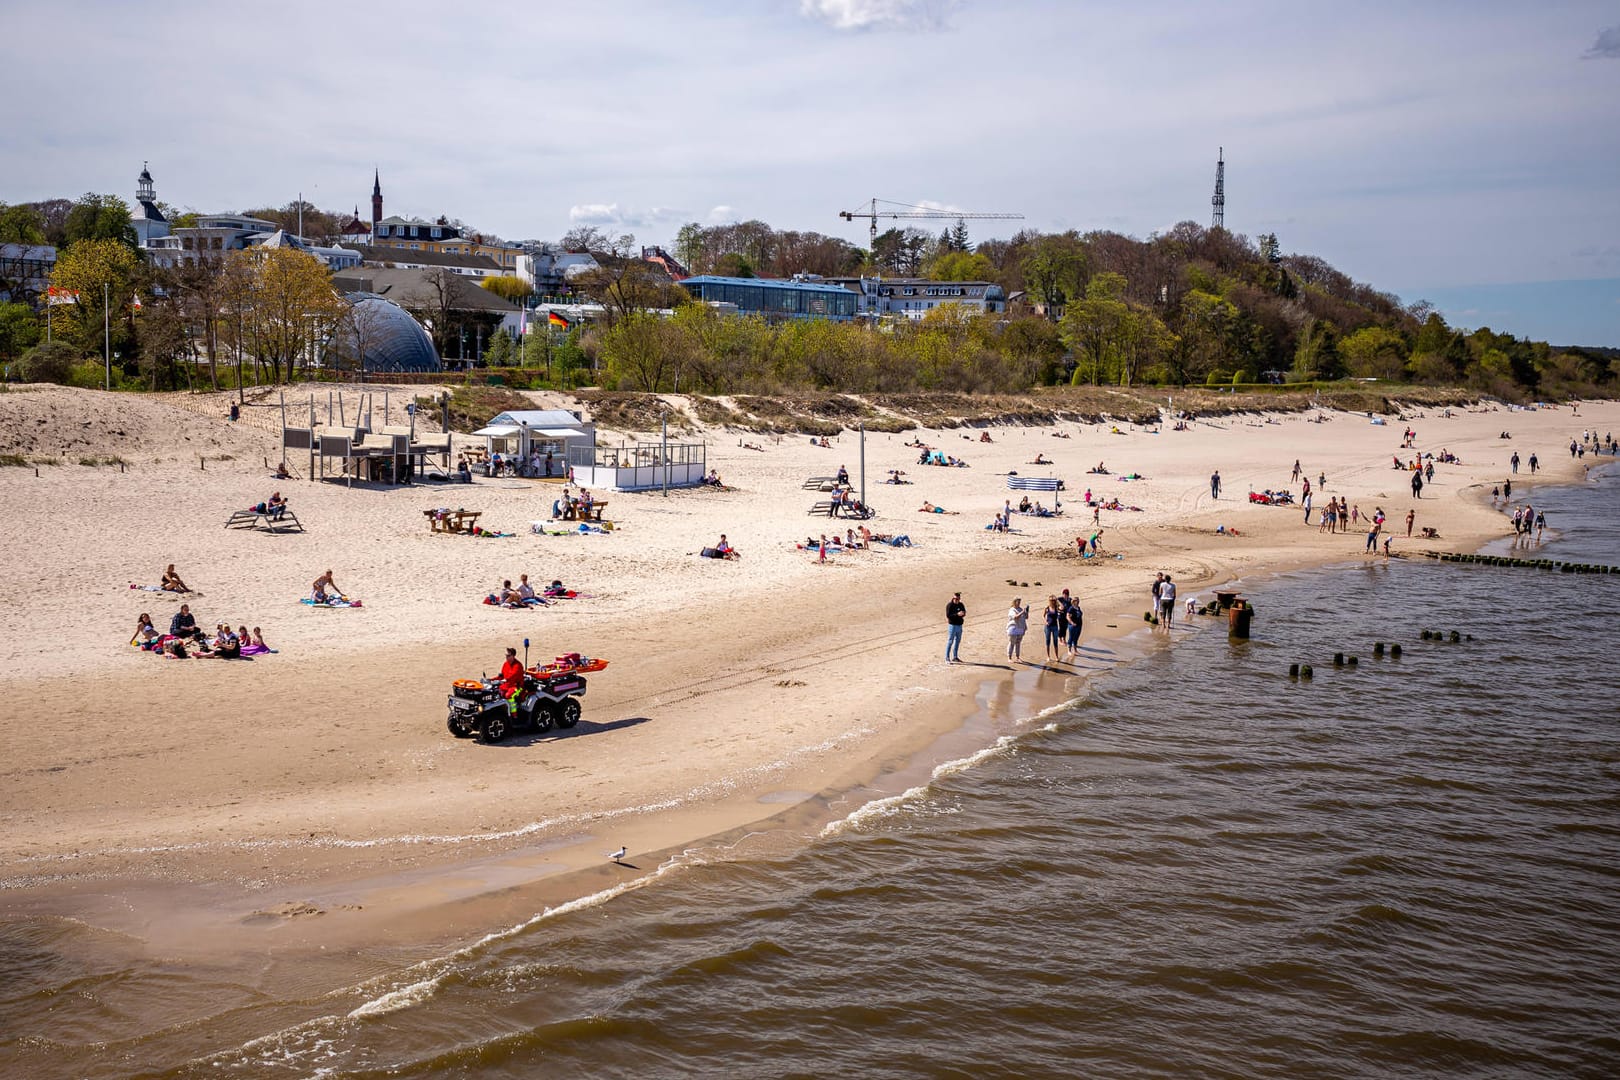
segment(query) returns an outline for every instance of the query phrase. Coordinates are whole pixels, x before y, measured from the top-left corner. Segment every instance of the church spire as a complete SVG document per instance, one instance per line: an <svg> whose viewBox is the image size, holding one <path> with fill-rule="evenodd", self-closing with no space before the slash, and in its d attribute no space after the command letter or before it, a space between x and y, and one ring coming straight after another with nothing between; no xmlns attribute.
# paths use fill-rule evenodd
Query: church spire
<svg viewBox="0 0 1620 1080"><path fill-rule="evenodd" d="M380 186L380 169L374 172L374 186L371 201L373 233L375 235L376 227L382 218L383 199Z"/></svg>

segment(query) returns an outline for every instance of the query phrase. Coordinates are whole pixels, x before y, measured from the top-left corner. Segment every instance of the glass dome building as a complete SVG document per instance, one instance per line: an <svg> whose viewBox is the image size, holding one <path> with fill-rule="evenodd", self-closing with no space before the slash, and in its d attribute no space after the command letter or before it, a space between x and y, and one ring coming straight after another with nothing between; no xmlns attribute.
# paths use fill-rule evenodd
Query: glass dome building
<svg viewBox="0 0 1620 1080"><path fill-rule="evenodd" d="M341 366L369 371L434 372L442 370L440 360L428 333L410 314L393 301L370 292L345 293L345 300L352 306L330 341L329 354Z"/></svg>

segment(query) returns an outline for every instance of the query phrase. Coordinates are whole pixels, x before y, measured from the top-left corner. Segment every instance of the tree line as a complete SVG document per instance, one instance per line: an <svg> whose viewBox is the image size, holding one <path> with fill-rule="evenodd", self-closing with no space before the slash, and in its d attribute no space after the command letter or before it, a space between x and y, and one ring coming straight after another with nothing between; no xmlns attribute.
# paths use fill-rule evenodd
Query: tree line
<svg viewBox="0 0 1620 1080"><path fill-rule="evenodd" d="M983 280L999 284L1012 300L1006 312L983 318L946 304L920 320L864 325L722 317L690 298L636 252L635 239L581 226L562 239L563 248L594 251L599 266L572 281L575 289L604 306L602 320L568 334L561 348L545 334L521 343L492 333L485 360L562 371L571 379L587 366L606 387L721 393L795 390L900 391L911 389L1014 391L1055 383L1205 385L1354 378L1464 387L1504 397L1611 394L1620 380L1620 359L1605 349L1558 348L1487 329L1454 329L1426 302L1410 303L1351 278L1316 256L1285 253L1275 233L1254 238L1186 221L1143 240L1108 231L1047 233L1030 230L974 244L961 220L936 235L915 229L889 229L869 251L835 237L747 222L715 226L684 224L670 247L690 271L749 276L909 274L942 281ZM0 207L0 242L61 242L54 283L78 293L78 304L54 307L51 318L77 356L98 354L109 335L128 376L153 387L183 384L200 356L211 384L227 360L254 366L255 380L288 378L346 318L323 265L299 251L251 250L167 269L151 266L136 249L127 206L114 196ZM0 359L12 360L39 340L44 320L31 305L0 303ZM457 317L447 281L440 302L415 310L443 355L451 355ZM496 278L490 287L522 303L528 287ZM364 342L363 328L348 327L344 340ZM297 213L294 204L261 215ZM315 211L304 205L306 231Z"/></svg>

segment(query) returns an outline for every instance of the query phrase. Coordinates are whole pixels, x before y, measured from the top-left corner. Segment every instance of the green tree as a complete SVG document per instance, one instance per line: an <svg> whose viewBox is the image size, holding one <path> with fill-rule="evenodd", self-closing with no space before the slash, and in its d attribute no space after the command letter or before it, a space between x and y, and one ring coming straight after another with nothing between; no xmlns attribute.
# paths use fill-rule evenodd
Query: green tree
<svg viewBox="0 0 1620 1080"><path fill-rule="evenodd" d="M291 248L259 248L231 253L230 259L246 272L246 305L256 359L268 365L275 381L294 378L299 358L313 358L319 344L325 341L345 311L331 284L331 275L324 263L313 255Z"/></svg>
<svg viewBox="0 0 1620 1080"><path fill-rule="evenodd" d="M1124 291L1126 280L1122 275L1111 272L1097 275L1089 284L1085 298L1068 304L1062 322L1064 341L1080 360L1074 376L1078 381L1086 371L1093 386L1105 380L1113 381L1119 367L1118 351L1130 317L1128 306L1118 298Z"/></svg>
<svg viewBox="0 0 1620 1080"><path fill-rule="evenodd" d="M64 228L66 245L71 245L82 240L97 240L116 241L133 250L137 247L137 236L132 224L130 209L124 201L116 196L87 193L78 199L68 212Z"/></svg>
<svg viewBox="0 0 1620 1080"><path fill-rule="evenodd" d="M970 251L969 234L964 218L958 218L951 230L950 237L951 246L954 251L961 253L966 253Z"/></svg>
<svg viewBox="0 0 1620 1080"><path fill-rule="evenodd" d="M721 255L715 262L713 271L716 275L741 278L751 278L756 276L754 268L745 255L737 252L728 252Z"/></svg>
<svg viewBox="0 0 1620 1080"><path fill-rule="evenodd" d="M1398 381L1405 377L1408 349L1405 339L1398 333L1385 327L1368 326L1347 335L1340 341L1338 349L1350 375L1360 378L1373 378L1389 381Z"/></svg>
<svg viewBox="0 0 1620 1080"><path fill-rule="evenodd" d="M1173 359L1172 368L1176 381L1184 385L1190 380L1202 380L1210 371L1219 369L1230 370L1233 338L1239 315L1238 309L1226 299L1194 288L1183 299L1181 309L1181 348Z"/></svg>
<svg viewBox="0 0 1620 1080"><path fill-rule="evenodd" d="M77 303L57 306L56 317L83 353L101 353L109 329L114 348L123 349L131 336L123 315L134 298L134 288L139 268L134 250L118 241L109 239L82 239L61 251L51 276L51 285L77 295Z"/></svg>
<svg viewBox="0 0 1620 1080"><path fill-rule="evenodd" d="M487 290L515 304L519 304L533 294L533 289L528 283L515 276L498 275L484 278L480 281L480 285Z"/></svg>
<svg viewBox="0 0 1620 1080"><path fill-rule="evenodd" d="M994 267L986 256L957 251L952 251L941 254L929 262L924 270L925 276L931 280L940 281L993 281Z"/></svg>
<svg viewBox="0 0 1620 1080"><path fill-rule="evenodd" d="M1044 306L1046 317L1053 322L1059 321L1063 307L1069 300L1083 295L1087 270L1084 243L1073 232L1039 237L1024 257L1021 268L1026 290L1035 302Z"/></svg>
<svg viewBox="0 0 1620 1080"><path fill-rule="evenodd" d="M1308 332L1300 338L1294 358L1294 371L1307 379L1332 380L1342 378L1346 372L1338 348L1338 334L1333 325L1326 320L1318 319L1313 322Z"/></svg>
<svg viewBox="0 0 1620 1080"><path fill-rule="evenodd" d="M14 302L0 303L0 361L8 362L16 359L21 353L37 344L43 334L42 322L28 305Z"/></svg>
<svg viewBox="0 0 1620 1080"><path fill-rule="evenodd" d="M517 351L510 335L503 330L498 330L491 337L484 353L484 358L487 365L493 367L505 367L512 366Z"/></svg>
<svg viewBox="0 0 1620 1080"><path fill-rule="evenodd" d="M28 245L45 244L45 219L38 209L26 204L8 205L0 201L0 243L14 243Z"/></svg>

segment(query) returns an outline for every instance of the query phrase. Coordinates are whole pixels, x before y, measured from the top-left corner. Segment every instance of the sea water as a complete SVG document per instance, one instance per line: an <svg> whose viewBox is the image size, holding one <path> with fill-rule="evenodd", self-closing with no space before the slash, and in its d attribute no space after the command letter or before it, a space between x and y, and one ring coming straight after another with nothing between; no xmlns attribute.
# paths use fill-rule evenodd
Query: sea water
<svg viewBox="0 0 1620 1080"><path fill-rule="evenodd" d="M310 1000L243 1000L204 974L63 963L44 926L7 926L0 944L0 1072L10 1075L266 1076L1185 1077L1614 1076L1620 1053L1620 656L1613 645L1620 578L1375 557L1358 564L1286 575L1248 590L1258 609L1253 640L1233 644L1220 629L1178 631L1165 646L1090 682L1082 696L904 796L862 809L780 855L698 850L643 887L555 912L447 956ZM1602 475L1581 487L1533 491L1553 530L1537 557L1620 565L1620 478ZM1402 657L1374 657L1374 642L1401 643ZM1291 663L1312 664L1313 680L1290 679Z"/></svg>

